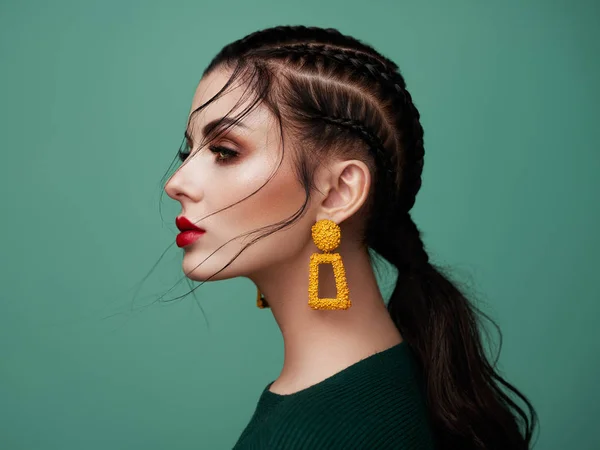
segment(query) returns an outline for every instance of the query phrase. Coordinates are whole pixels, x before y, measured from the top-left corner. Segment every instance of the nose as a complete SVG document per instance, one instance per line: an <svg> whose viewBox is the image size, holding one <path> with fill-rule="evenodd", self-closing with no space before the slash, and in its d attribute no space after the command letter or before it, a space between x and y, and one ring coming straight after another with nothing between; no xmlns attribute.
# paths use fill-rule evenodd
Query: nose
<svg viewBox="0 0 600 450"><path fill-rule="evenodd" d="M171 198L181 203L185 210L185 202L190 203L199 203L204 197L204 188L207 181L210 159L202 157L203 152L199 149L178 166L173 174L165 184L164 189L167 195Z"/></svg>
<svg viewBox="0 0 600 450"><path fill-rule="evenodd" d="M190 178L190 173L186 174L185 165L178 168L165 184L164 189L167 195L171 198L182 203L187 199L194 202L198 201L199 191L199 187L194 184Z"/></svg>
<svg viewBox="0 0 600 450"><path fill-rule="evenodd" d="M165 184L164 189L167 195L174 200L179 201L182 194L181 177L179 171L176 171L169 179Z"/></svg>

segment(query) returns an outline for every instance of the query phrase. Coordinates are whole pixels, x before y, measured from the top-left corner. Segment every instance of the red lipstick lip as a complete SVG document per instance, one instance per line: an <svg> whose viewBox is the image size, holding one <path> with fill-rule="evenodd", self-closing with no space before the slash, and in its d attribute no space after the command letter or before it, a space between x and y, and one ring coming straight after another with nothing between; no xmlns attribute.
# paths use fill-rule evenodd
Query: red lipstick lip
<svg viewBox="0 0 600 450"><path fill-rule="evenodd" d="M205 230L196 226L183 216L176 217L176 224L177 228L181 231L176 237L176 243L178 247L184 247L189 245L196 241L197 239L205 233Z"/></svg>
<svg viewBox="0 0 600 450"><path fill-rule="evenodd" d="M201 237L205 233L195 230L188 230L182 232L176 236L176 243L178 247L185 247L191 244Z"/></svg>
<svg viewBox="0 0 600 450"><path fill-rule="evenodd" d="M178 216L180 217L176 217L176 225L179 230L183 232L184 231L195 231L203 233L205 232L205 230L199 227L198 227L191 222L185 217L183 216Z"/></svg>

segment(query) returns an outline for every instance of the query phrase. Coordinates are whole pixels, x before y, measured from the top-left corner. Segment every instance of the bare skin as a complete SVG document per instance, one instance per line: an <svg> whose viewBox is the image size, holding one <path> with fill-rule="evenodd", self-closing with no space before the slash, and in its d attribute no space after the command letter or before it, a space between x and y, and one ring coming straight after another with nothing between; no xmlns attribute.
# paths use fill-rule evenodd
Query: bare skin
<svg viewBox="0 0 600 450"><path fill-rule="evenodd" d="M318 188L302 217L292 226L276 232L250 246L230 265L210 281L245 276L255 283L267 299L284 340L284 363L280 375L269 389L276 394L290 394L314 385L362 359L402 342L402 337L388 314L365 248L359 245L359 235L362 224L361 208L366 201L371 179L367 166L359 160L335 161L317 170L315 181ZM207 231L199 240L184 248L183 270L190 279L203 281L226 265L256 234L228 241L244 233L285 220L295 213L304 202L305 193L296 176L291 159L294 141L286 136L284 150L276 123L266 106L261 105L242 121L246 126L231 129L211 145L221 145L240 154L225 162L216 162L223 154L215 154L205 147L199 148L203 127L212 120L241 111L248 104L244 100L237 105L245 89L238 85L214 102L192 120L190 128L194 143L190 156L165 185L166 193L181 204L181 214ZM321 253L312 240L310 227L320 219L329 219L340 225L342 238L340 246L334 251L342 254L352 305L349 310L335 311L312 310L308 305L308 262L312 253ZM195 92L190 113L215 95L227 81L230 73L218 69L202 79ZM319 275L319 297L336 297L333 272L329 265ZM253 196L245 198L263 185L276 169L282 156L283 161L272 179ZM240 204L205 218L209 214L242 200ZM247 300L254 303L256 295L249 295Z"/></svg>

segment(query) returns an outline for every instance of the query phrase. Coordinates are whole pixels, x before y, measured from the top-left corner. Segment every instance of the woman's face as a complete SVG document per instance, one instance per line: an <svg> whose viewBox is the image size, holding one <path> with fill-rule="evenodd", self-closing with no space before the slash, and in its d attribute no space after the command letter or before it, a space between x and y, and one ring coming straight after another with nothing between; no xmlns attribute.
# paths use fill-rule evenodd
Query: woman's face
<svg viewBox="0 0 600 450"><path fill-rule="evenodd" d="M239 236L265 226L287 220L304 204L305 194L293 171L290 158L292 150L287 137L284 160L272 179L261 188L276 168L282 155L281 140L277 123L265 105L260 105L242 119L240 125L234 126L204 147L199 148L204 138L203 130L207 125L225 116L234 117L248 105L251 99L246 99L238 105L247 87L233 84L226 93L194 116L188 130L193 142L189 143L190 155L165 185L166 193L181 204L180 216L184 216L206 232L189 245L184 246L183 270L190 279L202 281L221 269L251 240L264 232L264 230L244 237ZM215 280L255 274L281 264L299 252L311 238L310 229L313 222L312 216L309 212L293 225L270 235L249 246L225 269L210 279ZM213 97L226 84L230 72L215 70L201 80L196 90L191 107L192 112ZM241 200L238 204L205 218L210 214ZM243 199L256 190L254 195Z"/></svg>

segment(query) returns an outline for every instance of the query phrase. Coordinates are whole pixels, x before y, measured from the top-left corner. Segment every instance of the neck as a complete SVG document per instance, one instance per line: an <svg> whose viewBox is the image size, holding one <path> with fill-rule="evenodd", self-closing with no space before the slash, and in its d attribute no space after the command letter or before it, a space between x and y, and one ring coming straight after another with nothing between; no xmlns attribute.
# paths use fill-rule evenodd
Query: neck
<svg viewBox="0 0 600 450"><path fill-rule="evenodd" d="M295 392L321 381L366 357L400 343L402 339L387 310L368 257L367 250L340 247L334 251L342 255L352 306L346 310L313 310L308 305L308 262L316 247L310 246L306 251L284 264L279 264L251 278L267 299L272 313L282 333L284 344L284 364L280 375L270 388L274 392L285 394ZM331 265L321 265L319 275L319 297L335 298L336 294L335 281Z"/></svg>

